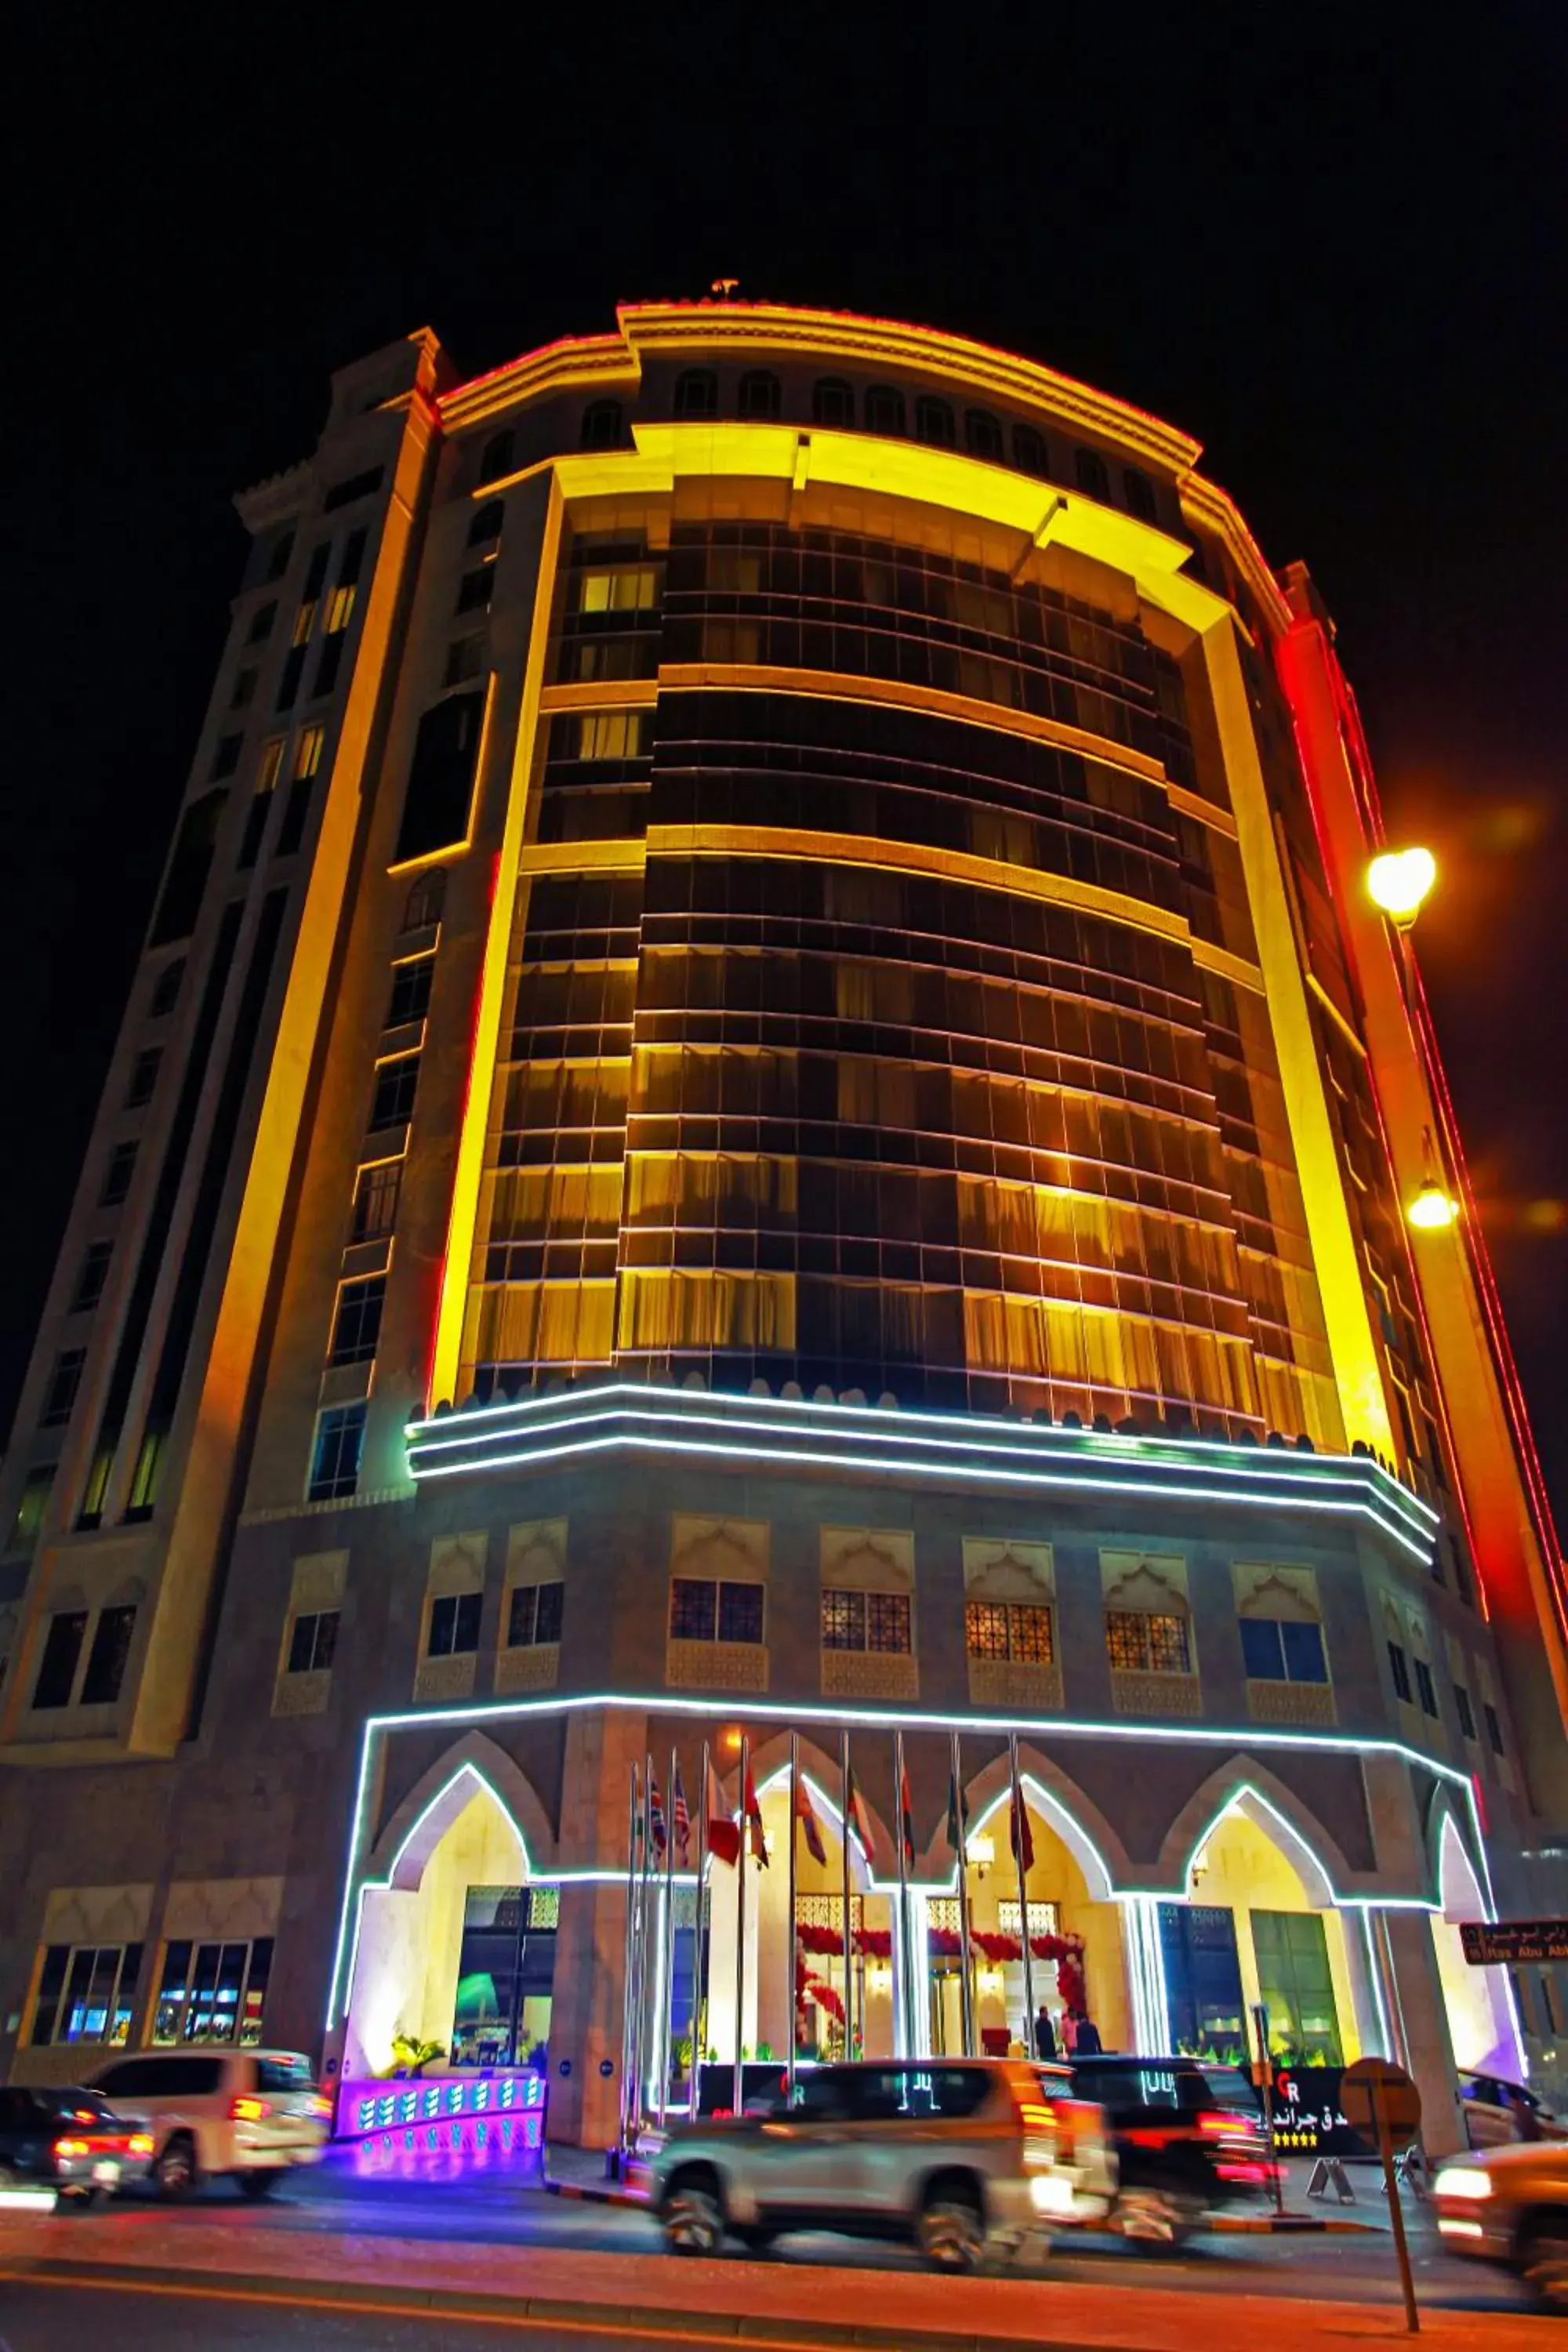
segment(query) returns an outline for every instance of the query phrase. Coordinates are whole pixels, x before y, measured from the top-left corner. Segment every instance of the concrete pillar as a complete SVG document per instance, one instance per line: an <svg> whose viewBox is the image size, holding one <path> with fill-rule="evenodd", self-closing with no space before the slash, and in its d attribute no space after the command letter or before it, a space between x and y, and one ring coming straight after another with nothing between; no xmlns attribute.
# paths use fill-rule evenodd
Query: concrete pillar
<svg viewBox="0 0 1568 2352"><path fill-rule="evenodd" d="M1395 2056L1392 2032L1385 2020L1386 2001L1380 1998L1379 1959L1372 1940L1375 1931L1370 1915L1361 1906L1348 1906L1338 1914L1342 1926L1347 1968L1352 2000L1355 2034L1362 2055Z"/></svg>
<svg viewBox="0 0 1568 2352"><path fill-rule="evenodd" d="M647 1746L646 1717L618 1709L597 1715L574 1714L567 1727L559 1856L562 1868L602 1871L603 1879L563 1882L552 1993L547 2137L568 2144L609 2148L617 2137L621 2092L627 1831L631 1766L641 1761Z"/></svg>
<svg viewBox="0 0 1568 2352"><path fill-rule="evenodd" d="M1406 2065L1421 2094L1423 2117L1422 2137L1429 2157L1447 2157L1466 2145L1445 2000L1428 1915L1417 1909L1383 1912L1383 1932L1391 1962Z"/></svg>

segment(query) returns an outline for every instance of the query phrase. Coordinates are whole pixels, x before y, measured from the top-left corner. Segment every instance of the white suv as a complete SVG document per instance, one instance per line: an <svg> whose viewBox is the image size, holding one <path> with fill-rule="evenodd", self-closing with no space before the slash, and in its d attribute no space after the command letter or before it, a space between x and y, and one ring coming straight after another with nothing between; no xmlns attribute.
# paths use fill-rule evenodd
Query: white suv
<svg viewBox="0 0 1568 2352"><path fill-rule="evenodd" d="M227 2174L252 2198L268 2195L282 2170L320 2161L329 2133L331 2105L316 2089L309 2059L298 2053L264 2050L214 2050L209 2048L149 2052L120 2060L97 2074L93 2084L119 2115L146 2127L155 2141L150 2173L167 2198L185 2197L203 2178Z"/></svg>

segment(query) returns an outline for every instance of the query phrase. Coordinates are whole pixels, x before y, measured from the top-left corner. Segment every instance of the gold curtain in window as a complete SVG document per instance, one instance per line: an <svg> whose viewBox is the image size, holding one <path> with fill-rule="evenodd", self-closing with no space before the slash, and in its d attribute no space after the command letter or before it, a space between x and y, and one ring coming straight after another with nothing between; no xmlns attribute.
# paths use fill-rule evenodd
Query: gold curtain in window
<svg viewBox="0 0 1568 2352"><path fill-rule="evenodd" d="M618 1347L624 1350L715 1347L792 1349L795 1343L795 1293L793 1275L737 1272L639 1270L626 1270L621 1277Z"/></svg>
<svg viewBox="0 0 1568 2352"><path fill-rule="evenodd" d="M611 1282L537 1283L500 1286L479 1291L471 1300L466 1359L468 1363L549 1360L608 1361L612 1354L615 1284Z"/></svg>

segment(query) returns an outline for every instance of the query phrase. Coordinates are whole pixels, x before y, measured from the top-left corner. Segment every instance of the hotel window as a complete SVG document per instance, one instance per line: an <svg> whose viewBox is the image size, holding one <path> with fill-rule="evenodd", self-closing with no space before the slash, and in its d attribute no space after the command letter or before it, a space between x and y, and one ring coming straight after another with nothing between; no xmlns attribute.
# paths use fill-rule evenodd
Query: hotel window
<svg viewBox="0 0 1568 2352"><path fill-rule="evenodd" d="M384 476L384 467L378 466L338 483L328 489L321 502L323 513L334 511L374 493L380 487Z"/></svg>
<svg viewBox="0 0 1568 2352"><path fill-rule="evenodd" d="M887 436L902 436L907 429L904 396L897 388L885 385L872 385L865 394L865 426L867 431Z"/></svg>
<svg viewBox="0 0 1568 2352"><path fill-rule="evenodd" d="M411 887L405 908L400 929L403 933L424 929L438 923L443 917L447 877L443 869L435 869L419 877Z"/></svg>
<svg viewBox="0 0 1568 2352"><path fill-rule="evenodd" d="M8 1551L31 1551L36 1545L56 1476L56 1466L52 1464L35 1465L26 1472L6 1546Z"/></svg>
<svg viewBox="0 0 1568 2352"><path fill-rule="evenodd" d="M366 1408L363 1401L350 1405L325 1409L318 1416L307 1497L310 1501L339 1499L355 1493L365 1426Z"/></svg>
<svg viewBox="0 0 1568 2352"><path fill-rule="evenodd" d="M178 998L185 967L184 958L181 956L173 959L160 970L154 982L148 1005L148 1018L153 1020L165 1017L173 1009Z"/></svg>
<svg viewBox="0 0 1568 2352"><path fill-rule="evenodd" d="M1421 1712L1436 1720L1439 1713L1432 1671L1427 1662L1416 1655L1413 1662Z"/></svg>
<svg viewBox="0 0 1568 2352"><path fill-rule="evenodd" d="M372 1360L376 1350L385 1294L385 1276L378 1276L342 1284L339 1291L328 1363L334 1367Z"/></svg>
<svg viewBox="0 0 1568 2352"><path fill-rule="evenodd" d="M58 1357L52 1370L40 1417L40 1427L62 1426L68 1422L79 1385L86 1355L85 1349L78 1348L64 1351Z"/></svg>
<svg viewBox="0 0 1568 2352"><path fill-rule="evenodd" d="M408 1054L377 1066L368 1129L373 1132L406 1124L412 1116L418 1078L419 1055Z"/></svg>
<svg viewBox="0 0 1568 2352"><path fill-rule="evenodd" d="M573 573L570 584L572 611L576 614L654 611L659 604L659 573L658 565L630 562L611 566L593 565Z"/></svg>
<svg viewBox="0 0 1568 2352"><path fill-rule="evenodd" d="M184 2044L258 2045L273 1949L272 1937L223 1942L171 1941L165 1946L153 2023L153 2046Z"/></svg>
<svg viewBox="0 0 1568 2352"><path fill-rule="evenodd" d="M1075 475L1079 488L1086 495L1102 502L1108 502L1110 496L1109 478L1105 462L1098 452L1079 446L1075 452Z"/></svg>
<svg viewBox="0 0 1568 2352"><path fill-rule="evenodd" d="M113 1245L106 1241L98 1241L89 1244L84 1254L70 1300L69 1312L86 1312L96 1307L101 1297L105 1285Z"/></svg>
<svg viewBox="0 0 1568 2352"><path fill-rule="evenodd" d="M813 417L816 425L832 429L852 429L855 423L855 396L851 384L844 379L830 377L817 380L813 390Z"/></svg>
<svg viewBox="0 0 1568 2352"><path fill-rule="evenodd" d="M464 574L460 582L455 607L456 614L460 614L488 609L491 599L494 577L494 565L487 564Z"/></svg>
<svg viewBox="0 0 1568 2352"><path fill-rule="evenodd" d="M768 421L779 417L781 404L781 387L778 377L768 371L748 371L742 375L739 385L739 415L742 419L752 421Z"/></svg>
<svg viewBox="0 0 1568 2352"><path fill-rule="evenodd" d="M302 596L307 601L318 598L324 583L331 554L331 540L321 541L311 551L302 589Z"/></svg>
<svg viewBox="0 0 1568 2352"><path fill-rule="evenodd" d="M1316 1623L1245 1615L1239 1621L1246 1674L1251 1679L1325 1685L1329 1677L1321 1626Z"/></svg>
<svg viewBox="0 0 1568 2352"><path fill-rule="evenodd" d="M360 1168L357 1175L351 1220L351 1241L355 1244L380 1238L392 1232L395 1220L401 1184L402 1160L393 1160Z"/></svg>
<svg viewBox="0 0 1568 2352"><path fill-rule="evenodd" d="M916 401L916 435L920 440L931 446L951 448L956 446L956 434L953 411L945 400L923 394Z"/></svg>
<svg viewBox="0 0 1568 2352"><path fill-rule="evenodd" d="M576 721L575 757L580 761L632 760L646 756L648 714L642 711L617 710L582 714Z"/></svg>
<svg viewBox="0 0 1568 2352"><path fill-rule="evenodd" d="M849 1589L827 1589L821 1593L821 1645L825 1650L865 1652L907 1655L912 1653L912 1607L910 1594L900 1592L878 1592Z"/></svg>
<svg viewBox="0 0 1568 2352"><path fill-rule="evenodd" d="M505 509L504 501L499 499L485 502L473 511L467 537L467 544L469 549L489 547L500 539L504 520Z"/></svg>
<svg viewBox="0 0 1568 2352"><path fill-rule="evenodd" d="M274 600L257 607L251 617L246 641L249 646L263 643L269 637L276 620L278 606Z"/></svg>
<svg viewBox="0 0 1568 2352"><path fill-rule="evenodd" d="M160 1048L149 1048L138 1054L132 1065L126 1097L126 1108L134 1108L145 1106L153 1097L162 1055Z"/></svg>
<svg viewBox="0 0 1568 2352"><path fill-rule="evenodd" d="M762 1643L763 1637L765 1587L761 1583L677 1578L671 1580L669 1631L671 1640L755 1643Z"/></svg>
<svg viewBox="0 0 1568 2352"><path fill-rule="evenodd" d="M1050 1606L971 1600L965 1606L966 1654L973 1658L1044 1665L1054 1664L1054 1631Z"/></svg>
<svg viewBox="0 0 1568 2352"><path fill-rule="evenodd" d="M321 768L324 743L324 727L318 723L303 728L297 741L291 782L279 830L276 854L281 856L295 853L302 841L312 782Z"/></svg>
<svg viewBox="0 0 1568 2352"><path fill-rule="evenodd" d="M965 413L965 438L969 454L988 462L1002 463L1004 458L1004 439L1000 422L992 413L972 407Z"/></svg>
<svg viewBox="0 0 1568 2352"><path fill-rule="evenodd" d="M1407 1655L1403 1645L1390 1639L1386 1644L1393 1683L1398 1699L1407 1704L1413 1703L1413 1692Z"/></svg>
<svg viewBox="0 0 1568 2352"><path fill-rule="evenodd" d="M589 403L584 412L581 434L581 446L587 450L609 449L619 446L622 438L622 411L620 403L606 399Z"/></svg>
<svg viewBox="0 0 1568 2352"><path fill-rule="evenodd" d="M1468 1691L1463 1685L1456 1683L1453 1687L1456 1710L1462 1735L1466 1740L1475 1742L1478 1737L1472 1705Z"/></svg>
<svg viewBox="0 0 1568 2352"><path fill-rule="evenodd" d="M253 701L258 676L256 667L246 667L237 672L231 695L230 709L237 711L247 709Z"/></svg>
<svg viewBox="0 0 1568 2352"><path fill-rule="evenodd" d="M1147 476L1138 468L1128 467L1121 471L1125 503L1129 512L1142 521L1152 523L1155 520L1156 509L1153 488Z"/></svg>
<svg viewBox="0 0 1568 2352"><path fill-rule="evenodd" d="M292 1675L330 1671L334 1661L341 1613L333 1609L297 1615L292 1625L285 1673Z"/></svg>
<svg viewBox="0 0 1568 2352"><path fill-rule="evenodd" d="M111 1704L119 1699L128 1661L137 1612L134 1604L101 1609L96 1621L79 1703L84 1706Z"/></svg>
<svg viewBox="0 0 1568 2352"><path fill-rule="evenodd" d="M89 1620L85 1610L52 1612L32 1697L32 1706L37 1710L53 1710L69 1706Z"/></svg>
<svg viewBox="0 0 1568 2352"><path fill-rule="evenodd" d="M1490 1702L1483 1701L1482 1712L1489 1744L1495 1755L1501 1759L1506 1752L1500 1717L1496 1706Z"/></svg>
<svg viewBox="0 0 1568 2352"><path fill-rule="evenodd" d="M121 1204L129 1193L138 1148L134 1142L123 1142L113 1147L107 1164L100 1201L100 1206L112 1206Z"/></svg>
<svg viewBox="0 0 1568 2352"><path fill-rule="evenodd" d="M280 534L269 550L265 577L269 583L281 580L287 572L292 555L294 544L294 533L289 530Z"/></svg>
<svg viewBox="0 0 1568 2352"><path fill-rule="evenodd" d="M1012 434L1013 461L1017 469L1036 477L1046 478L1050 470L1047 446L1042 434L1034 426L1023 424L1015 424Z"/></svg>
<svg viewBox="0 0 1568 2352"><path fill-rule="evenodd" d="M432 1659L478 1651L483 1595L479 1591L471 1591L459 1594L439 1596L431 1602L426 1637L426 1654Z"/></svg>
<svg viewBox="0 0 1568 2352"><path fill-rule="evenodd" d="M556 1580L540 1584L515 1587L510 1592L505 1644L510 1648L542 1646L560 1643L563 1612L563 1581Z"/></svg>
<svg viewBox="0 0 1568 2352"><path fill-rule="evenodd" d="M1253 1909L1249 1916L1261 1999L1268 2008L1271 2039L1278 2036L1302 2063L1338 2066L1343 2062L1323 1918L1312 1912L1281 1913Z"/></svg>
<svg viewBox="0 0 1568 2352"><path fill-rule="evenodd" d="M425 1018L428 1009L435 962L433 953L395 966L389 1004L384 1025L388 1028L396 1028Z"/></svg>
<svg viewBox="0 0 1568 2352"><path fill-rule="evenodd" d="M674 393L674 415L679 418L713 418L718 414L718 377L712 371L700 369L686 370L677 378Z"/></svg>
<svg viewBox="0 0 1568 2352"><path fill-rule="evenodd" d="M480 677L484 670L485 637L482 633L473 633L455 639L448 646L442 683L447 688L466 684Z"/></svg>
<svg viewBox="0 0 1568 2352"><path fill-rule="evenodd" d="M136 1985L143 1948L137 1943L120 1946L51 1946L45 1948L28 2041L34 2047L88 2042L123 2046L129 2040Z"/></svg>
<svg viewBox="0 0 1568 2352"><path fill-rule="evenodd" d="M493 436L484 446L479 463L478 480L482 485L500 478L513 470L514 436L510 430L503 430Z"/></svg>
<svg viewBox="0 0 1568 2352"><path fill-rule="evenodd" d="M216 747L209 779L214 782L221 781L234 774L238 765L243 745L243 735L230 734L220 739Z"/></svg>
<svg viewBox="0 0 1568 2352"><path fill-rule="evenodd" d="M1110 1610L1106 1612L1106 1641L1110 1664L1116 1670L1184 1675L1192 1673L1190 1633L1186 1617L1173 1614Z"/></svg>

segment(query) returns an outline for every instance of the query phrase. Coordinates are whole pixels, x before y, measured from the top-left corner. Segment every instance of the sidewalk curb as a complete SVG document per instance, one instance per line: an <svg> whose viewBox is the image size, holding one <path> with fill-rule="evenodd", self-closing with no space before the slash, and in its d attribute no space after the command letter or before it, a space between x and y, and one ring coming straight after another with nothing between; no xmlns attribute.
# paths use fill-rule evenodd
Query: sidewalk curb
<svg viewBox="0 0 1568 2352"><path fill-rule="evenodd" d="M545 2193L570 2200L584 2201L650 2210L647 2199L624 2188L595 2185L552 2179L547 2177L543 2184Z"/></svg>
<svg viewBox="0 0 1568 2352"><path fill-rule="evenodd" d="M15 2266L0 2258L0 2280L44 2282L83 2288L116 2289L292 2304L296 2309L323 2303L346 2310L428 2313L434 2317L567 2323L594 2326L607 2335L643 2331L740 2342L786 2345L795 2352L818 2352L818 2347L852 2347L858 2352L1023 2352L1021 2337L913 2327L858 2326L805 2318L767 2318L664 2305L637 2305L524 2295L479 2294L438 2288L384 2288L354 2282L108 2263L82 2263L47 2256ZM1027 2338L1028 2352L1082 2352L1078 2339L1040 2335ZM1094 2352L1142 2352L1138 2344L1097 2342Z"/></svg>

